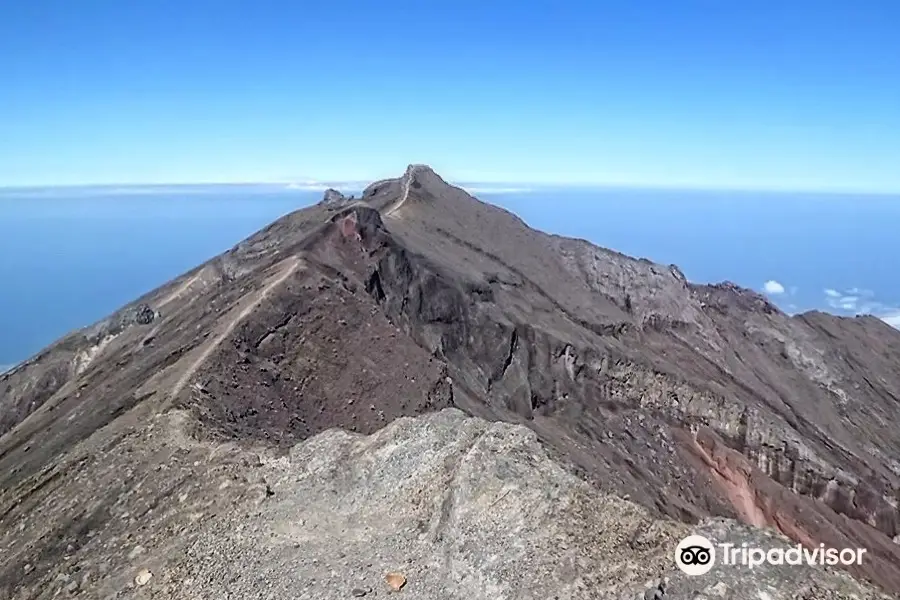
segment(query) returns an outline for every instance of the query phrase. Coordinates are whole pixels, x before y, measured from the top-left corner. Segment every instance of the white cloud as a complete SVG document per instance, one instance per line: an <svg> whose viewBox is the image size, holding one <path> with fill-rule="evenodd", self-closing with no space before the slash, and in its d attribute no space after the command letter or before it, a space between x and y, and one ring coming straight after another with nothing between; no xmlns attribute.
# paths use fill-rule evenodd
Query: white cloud
<svg viewBox="0 0 900 600"><path fill-rule="evenodd" d="M889 309L882 303L873 300L874 291L857 287L852 287L841 291L831 288L824 289L825 298L825 302L828 307L837 311L849 312L855 314L873 314L877 315L882 314Z"/></svg>
<svg viewBox="0 0 900 600"><path fill-rule="evenodd" d="M857 296L853 296L837 295L839 296L828 295L825 300L827 305L831 308L836 310L849 311L854 313L859 311L859 307L858 303L859 299Z"/></svg>
<svg viewBox="0 0 900 600"><path fill-rule="evenodd" d="M871 290L854 287L841 292L833 289L824 289L826 305L839 313L849 313L853 315L870 315L875 316L894 328L900 329L900 308L895 304L886 304L873 298L875 292Z"/></svg>
<svg viewBox="0 0 900 600"><path fill-rule="evenodd" d="M844 310L853 311L857 310L857 304L858 298L854 297L844 297L839 300L838 306Z"/></svg>
<svg viewBox="0 0 900 600"><path fill-rule="evenodd" d="M890 325L895 328L900 329L900 310L892 314L886 315L880 317L884 322Z"/></svg>
<svg viewBox="0 0 900 600"><path fill-rule="evenodd" d="M865 297L870 297L874 296L874 292L871 290L855 287L853 287L846 290L845 293L849 295Z"/></svg>
<svg viewBox="0 0 900 600"><path fill-rule="evenodd" d="M766 294L775 295L782 294L786 291L783 285L777 281L773 280L768 280L764 285L764 290Z"/></svg>
<svg viewBox="0 0 900 600"><path fill-rule="evenodd" d="M462 186L465 191L471 195L507 194L510 193L529 193L534 191L533 189L520 187L504 187L482 186Z"/></svg>
<svg viewBox="0 0 900 600"><path fill-rule="evenodd" d="M356 181L332 181L296 180L281 182L266 182L191 184L154 185L90 186L35 188L0 188L0 198L45 198L152 196L162 195L174 196L223 195L244 195L278 193L323 192L330 187L345 192L361 192L369 183Z"/></svg>
<svg viewBox="0 0 900 600"><path fill-rule="evenodd" d="M342 181L322 182L310 180L298 181L288 183L283 186L283 190L294 191L324 191L328 189L334 189L343 192L356 192L364 190L368 185L368 183L356 181Z"/></svg>
<svg viewBox="0 0 900 600"><path fill-rule="evenodd" d="M290 190L300 190L319 191L323 191L329 188L327 185L318 183L290 183L285 186L285 189Z"/></svg>
<svg viewBox="0 0 900 600"><path fill-rule="evenodd" d="M354 192L363 190L372 182L354 181L339 181L326 182L311 180L292 181L283 185L283 190L294 191L324 191L331 188L344 192ZM517 187L499 184L459 184L453 183L471 195L479 195L525 193L531 193L537 190L530 187Z"/></svg>

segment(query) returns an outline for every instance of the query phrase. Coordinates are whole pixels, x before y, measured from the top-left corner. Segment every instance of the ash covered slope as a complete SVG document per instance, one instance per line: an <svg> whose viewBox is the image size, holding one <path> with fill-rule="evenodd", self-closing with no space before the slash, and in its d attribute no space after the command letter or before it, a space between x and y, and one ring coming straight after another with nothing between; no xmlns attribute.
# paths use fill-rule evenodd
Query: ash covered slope
<svg viewBox="0 0 900 600"><path fill-rule="evenodd" d="M0 589L22 579L22 595L40 588L42 573L58 564L70 546L125 543L148 515L173 514L173 543L179 542L182 489L190 480L211 487L217 468L189 458L201 447L238 450L233 442L284 448L332 427L370 434L399 417L456 406L480 417L526 424L553 455L611 493L628 494L653 514L692 522L716 514L775 529L805 543L869 548L869 560L854 575L870 578L894 593L900 592L896 494L900 433L890 426L900 391L898 333L874 319L842 319L816 314L790 319L756 294L730 285L692 286L677 270L530 229L520 219L448 185L427 167L411 166L402 178L373 183L358 201L330 192L320 205L288 215L228 252L141 299L93 328L72 334L0 380L0 545L19 549L0 558ZM142 455L149 426L171 410L188 411L185 444ZM230 496L225 495L191 514L223 514ZM41 529L17 531L16 525L33 513L42 515ZM163 479L149 475L175 461L179 476ZM95 573L104 585L125 584L110 573ZM247 471L235 457L234 474Z"/></svg>

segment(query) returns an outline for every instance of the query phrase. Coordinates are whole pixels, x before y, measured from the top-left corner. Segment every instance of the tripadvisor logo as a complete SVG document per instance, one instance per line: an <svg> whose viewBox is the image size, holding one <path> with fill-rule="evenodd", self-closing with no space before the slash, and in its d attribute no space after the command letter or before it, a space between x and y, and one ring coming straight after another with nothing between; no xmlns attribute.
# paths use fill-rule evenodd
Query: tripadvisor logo
<svg viewBox="0 0 900 600"><path fill-rule="evenodd" d="M677 567L689 576L697 576L705 574L711 570L715 564L715 547L707 538L697 535L692 535L681 540L676 548L674 558Z"/></svg>
<svg viewBox="0 0 900 600"><path fill-rule="evenodd" d="M867 550L860 548L847 548L843 549L827 548L822 543L816 548L806 548L800 544L790 547L779 547L767 549L749 546L746 542L739 546L731 543L715 544L703 536L692 535L685 538L677 545L674 555L675 564L681 571L690 576L698 576L708 573L716 563L733 566L744 566L751 569L767 564L772 565L830 565L860 565Z"/></svg>

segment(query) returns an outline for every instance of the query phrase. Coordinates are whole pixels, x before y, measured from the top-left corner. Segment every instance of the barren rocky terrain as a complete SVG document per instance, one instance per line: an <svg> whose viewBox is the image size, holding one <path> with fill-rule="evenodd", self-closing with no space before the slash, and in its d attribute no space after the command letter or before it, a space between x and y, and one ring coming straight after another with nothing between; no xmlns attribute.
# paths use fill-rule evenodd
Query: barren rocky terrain
<svg viewBox="0 0 900 600"><path fill-rule="evenodd" d="M400 593L420 598L642 598L662 582L666 598L869 598L900 595L900 481L900 431L894 426L900 394L900 333L873 317L849 319L818 313L789 317L756 293L730 284L692 285L679 270L531 229L516 216L471 197L424 166L410 166L402 177L373 183L358 200L331 190L320 204L286 216L224 253L84 330L72 333L0 378L0 597L23 599L71 595L89 598L343 598L385 594L387 572ZM677 541L691 531L727 541L865 547L867 560L843 573L833 569L788 567L744 571L718 567L706 576L685 578L671 561Z"/></svg>

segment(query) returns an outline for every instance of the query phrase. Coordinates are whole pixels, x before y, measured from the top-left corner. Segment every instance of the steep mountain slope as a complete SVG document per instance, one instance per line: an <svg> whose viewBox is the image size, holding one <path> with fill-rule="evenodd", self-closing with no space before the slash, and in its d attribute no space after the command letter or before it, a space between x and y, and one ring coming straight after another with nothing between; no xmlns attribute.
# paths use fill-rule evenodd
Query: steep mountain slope
<svg viewBox="0 0 900 600"><path fill-rule="evenodd" d="M0 378L0 542L0 588L14 597L41 597L47 575L83 544L102 554L132 538L148 519L156 529L171 515L172 547L193 542L208 515L225 515L234 498L213 492L221 471L245 478L248 449L286 449L333 427L370 435L396 419L455 406L480 418L518 423L532 429L547 452L606 493L628 496L653 518L674 518L690 524L714 516L737 518L751 525L774 528L802 544L868 548L867 560L850 572L900 594L899 514L900 432L892 424L900 395L900 333L874 318L843 319L816 313L790 318L757 294L729 284L691 285L678 270L530 229L520 219L450 186L426 166L411 166L401 178L373 183L358 200L331 191L319 205L290 214L218 257L140 299L103 322L67 337ZM97 589L122 590L128 576L105 572L97 564ZM196 485L204 506L185 507L183 486ZM154 442L158 427L175 427L179 444ZM199 515L194 529L183 521L185 510ZM172 478L153 475L171 468Z"/></svg>

